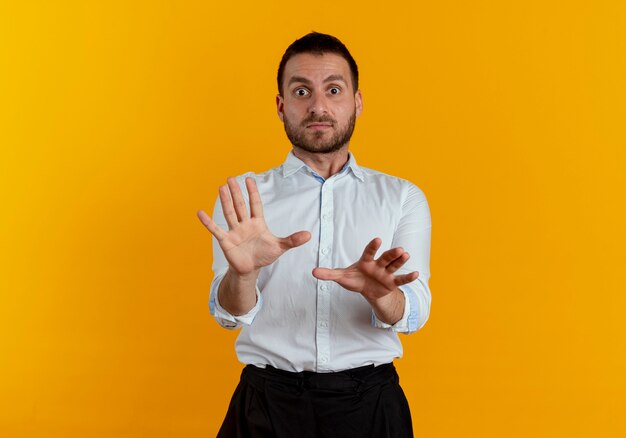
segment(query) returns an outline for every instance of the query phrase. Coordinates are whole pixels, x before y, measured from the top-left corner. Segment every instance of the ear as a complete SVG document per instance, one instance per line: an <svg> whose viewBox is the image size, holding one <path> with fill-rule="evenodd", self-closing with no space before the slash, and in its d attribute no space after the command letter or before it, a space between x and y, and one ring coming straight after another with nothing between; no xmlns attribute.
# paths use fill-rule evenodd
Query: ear
<svg viewBox="0 0 626 438"><path fill-rule="evenodd" d="M358 91L355 94L355 108L356 116L358 117L362 113L363 109L362 95L360 90L356 90Z"/></svg>
<svg viewBox="0 0 626 438"><path fill-rule="evenodd" d="M280 120L284 122L284 113L283 111L284 101L283 97L279 94L275 96L277 97L276 98L277 112L280 119Z"/></svg>

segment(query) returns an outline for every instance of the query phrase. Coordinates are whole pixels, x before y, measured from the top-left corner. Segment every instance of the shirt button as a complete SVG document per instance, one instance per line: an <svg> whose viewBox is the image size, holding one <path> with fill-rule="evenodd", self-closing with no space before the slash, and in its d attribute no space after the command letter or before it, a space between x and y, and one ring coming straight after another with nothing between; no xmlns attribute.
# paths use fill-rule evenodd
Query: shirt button
<svg viewBox="0 0 626 438"><path fill-rule="evenodd" d="M328 285L324 283L325 284L322 284L320 288L322 288L320 289L324 291L328 290Z"/></svg>
<svg viewBox="0 0 626 438"><path fill-rule="evenodd" d="M322 217L324 220L328 220L330 216L328 215L330 214L323 214Z"/></svg>
<svg viewBox="0 0 626 438"><path fill-rule="evenodd" d="M326 254L330 251L329 250L328 248L324 248L321 250L322 254Z"/></svg>
<svg viewBox="0 0 626 438"><path fill-rule="evenodd" d="M324 356L320 357L320 362L322 363L326 363L328 362L328 358L327 356Z"/></svg>
<svg viewBox="0 0 626 438"><path fill-rule="evenodd" d="M321 328L325 328L328 327L328 323L326 322L320 322L319 325Z"/></svg>

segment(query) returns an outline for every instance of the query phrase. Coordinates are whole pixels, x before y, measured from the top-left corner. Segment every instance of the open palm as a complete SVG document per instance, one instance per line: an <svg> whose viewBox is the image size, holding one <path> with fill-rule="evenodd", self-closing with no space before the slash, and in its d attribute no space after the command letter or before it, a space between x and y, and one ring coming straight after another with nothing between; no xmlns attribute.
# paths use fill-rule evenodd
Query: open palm
<svg viewBox="0 0 626 438"><path fill-rule="evenodd" d="M275 237L269 230L264 219L262 203L254 178L247 177L245 181L250 201L250 216L242 194L235 178L227 178L227 185L220 186L219 195L222 208L229 230L225 231L221 228L202 210L197 213L200 220L216 238L231 268L239 275L245 275L253 273L263 267L272 263L288 250L306 243L310 238L310 233L306 231L301 231L284 238Z"/></svg>

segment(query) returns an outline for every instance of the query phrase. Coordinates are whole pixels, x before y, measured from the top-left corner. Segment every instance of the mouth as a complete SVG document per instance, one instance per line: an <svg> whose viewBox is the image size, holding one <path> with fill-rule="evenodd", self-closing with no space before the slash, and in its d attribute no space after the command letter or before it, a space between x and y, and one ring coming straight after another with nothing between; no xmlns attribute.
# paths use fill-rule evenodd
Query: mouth
<svg viewBox="0 0 626 438"><path fill-rule="evenodd" d="M333 126L331 124L325 123L313 123L306 126L310 129L316 129L314 130L321 129L325 129L330 128Z"/></svg>

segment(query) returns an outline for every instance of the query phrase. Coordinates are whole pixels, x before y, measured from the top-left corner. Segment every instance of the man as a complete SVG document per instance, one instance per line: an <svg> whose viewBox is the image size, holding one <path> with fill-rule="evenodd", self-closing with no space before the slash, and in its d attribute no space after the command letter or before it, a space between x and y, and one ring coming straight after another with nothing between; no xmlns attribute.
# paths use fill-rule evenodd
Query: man
<svg viewBox="0 0 626 438"><path fill-rule="evenodd" d="M359 166L348 149L356 118L362 113L362 96L358 86L358 68L346 47L335 37L313 32L294 42L285 53L278 69L277 111L293 148L282 165L261 174L245 174L220 187L212 219L202 210L197 215L213 235L214 275L210 295L210 311L224 328L243 328L236 342L236 354L245 367L218 437L412 437L411 414L392 361L403 354L397 332L414 333L428 320L431 298L428 286L431 225L429 208L423 192L410 182Z"/></svg>

